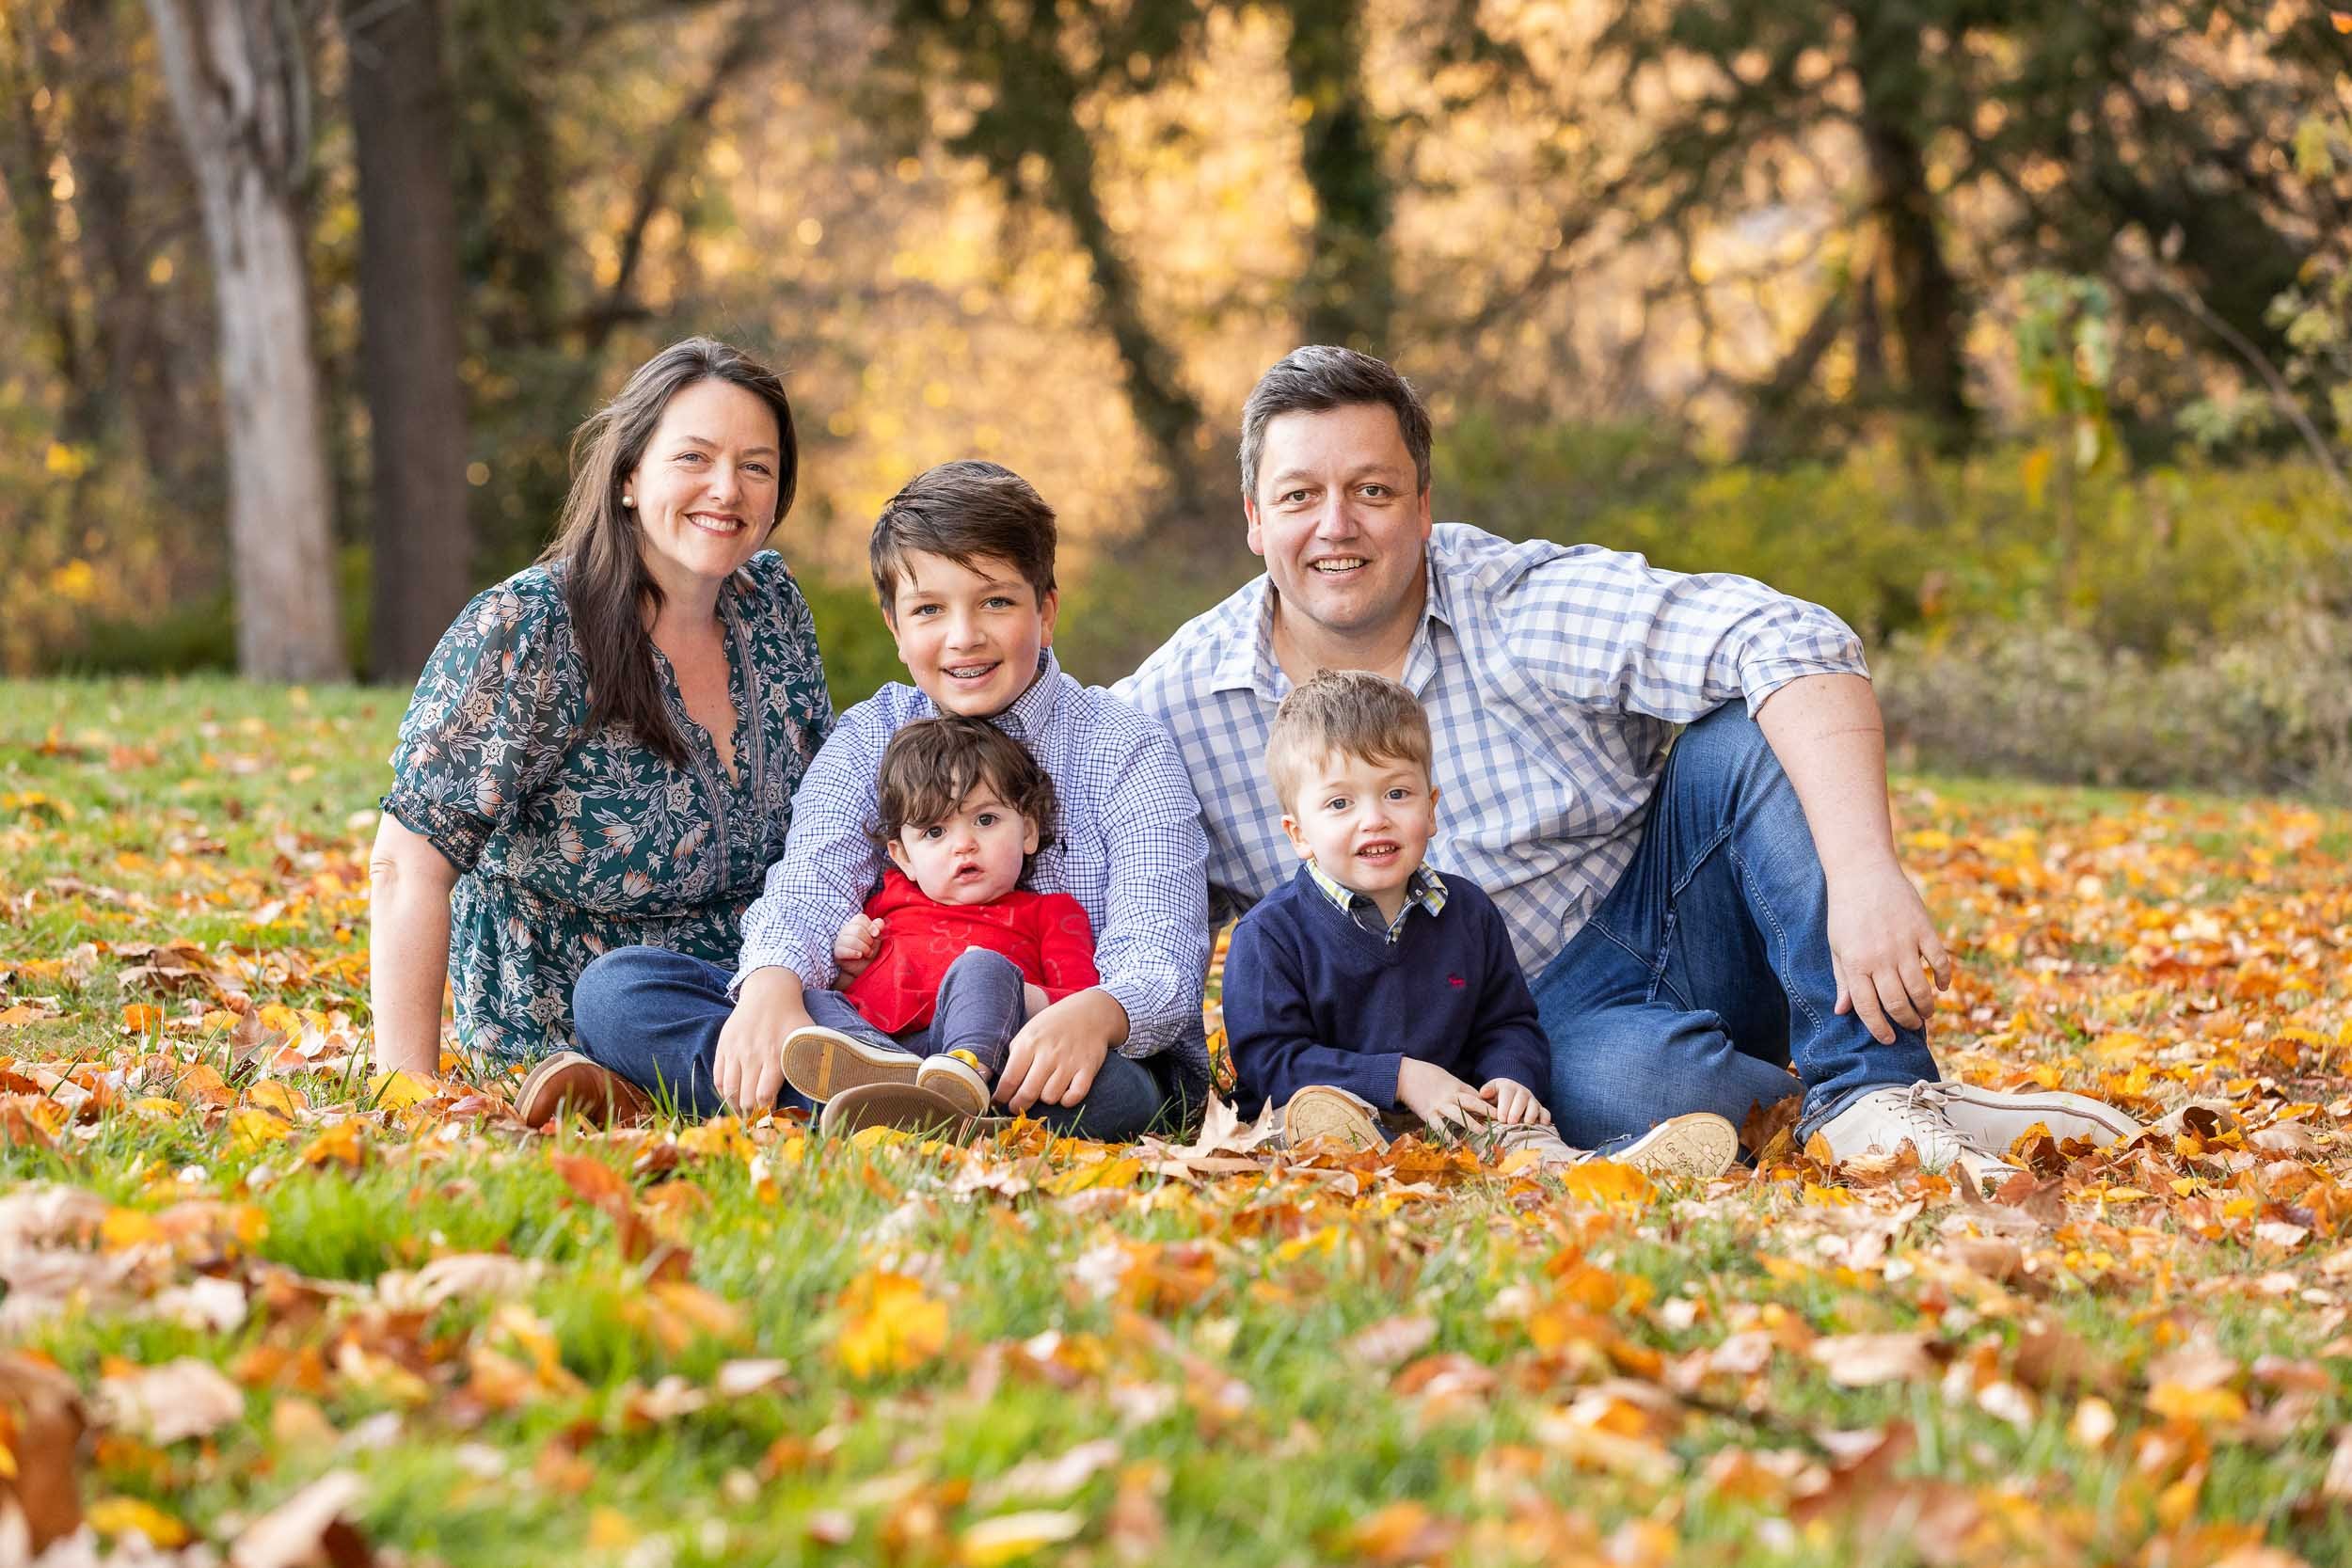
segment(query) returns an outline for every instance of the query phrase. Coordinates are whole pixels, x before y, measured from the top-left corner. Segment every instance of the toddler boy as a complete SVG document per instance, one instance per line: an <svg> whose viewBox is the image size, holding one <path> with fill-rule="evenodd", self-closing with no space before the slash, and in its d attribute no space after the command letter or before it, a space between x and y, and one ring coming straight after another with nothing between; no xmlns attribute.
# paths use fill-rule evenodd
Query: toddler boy
<svg viewBox="0 0 2352 1568"><path fill-rule="evenodd" d="M1401 684L1369 673L1325 671L1285 697L1273 722L1265 759L1290 840L1305 863L1293 881L1255 906L1235 928L1224 974L1224 1014L1242 1108L1279 1102L1290 1141L1319 1137L1379 1148L1403 1111L1439 1132L1501 1127L1505 1147L1534 1147L1549 1165L1585 1158L1558 1139L1537 1087L1548 1083L1551 1053L1503 921L1485 894L1461 878L1442 878L1422 863L1436 824L1431 729L1417 699ZM1663 1173L1718 1176L1737 1154L1737 1133L1722 1117L1704 1112L1672 1118L1610 1153L1614 1159Z"/></svg>

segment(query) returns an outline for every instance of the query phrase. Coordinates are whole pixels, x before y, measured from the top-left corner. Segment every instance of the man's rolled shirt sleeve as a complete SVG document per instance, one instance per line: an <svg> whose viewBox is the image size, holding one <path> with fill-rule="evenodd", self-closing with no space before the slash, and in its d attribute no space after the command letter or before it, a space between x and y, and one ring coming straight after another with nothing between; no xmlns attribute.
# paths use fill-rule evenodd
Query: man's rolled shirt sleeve
<svg viewBox="0 0 2352 1568"><path fill-rule="evenodd" d="M1794 678L1820 673L1868 674L1860 640L1841 619L1819 605L1793 598L1752 578L1725 573L1681 574L1652 567L1640 556L1582 545L1535 567L1506 601L1505 631L1528 673L1563 701L1643 714L1673 723L1687 723L1735 699L1744 700L1752 713L1775 690Z"/></svg>

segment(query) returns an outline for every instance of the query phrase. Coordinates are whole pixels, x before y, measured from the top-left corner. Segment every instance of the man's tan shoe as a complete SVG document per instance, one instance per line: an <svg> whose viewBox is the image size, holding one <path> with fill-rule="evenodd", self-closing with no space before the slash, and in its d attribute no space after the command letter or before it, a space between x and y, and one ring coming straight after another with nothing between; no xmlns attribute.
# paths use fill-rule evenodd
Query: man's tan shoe
<svg viewBox="0 0 2352 1568"><path fill-rule="evenodd" d="M788 1035L783 1049L783 1071L788 1085L814 1102L828 1102L845 1090L870 1084L914 1085L923 1058L897 1048L871 1046L842 1032L811 1023Z"/></svg>
<svg viewBox="0 0 2352 1568"><path fill-rule="evenodd" d="M566 1111L596 1126L648 1117L654 1109L652 1099L635 1085L578 1052L564 1051L550 1055L536 1065L521 1085L515 1101L516 1113L527 1125L539 1128Z"/></svg>
<svg viewBox="0 0 2352 1568"><path fill-rule="evenodd" d="M912 1083L878 1082L846 1087L825 1101L818 1126L825 1135L842 1136L870 1127L887 1127L916 1135L961 1141L969 1135L978 1118L938 1091Z"/></svg>

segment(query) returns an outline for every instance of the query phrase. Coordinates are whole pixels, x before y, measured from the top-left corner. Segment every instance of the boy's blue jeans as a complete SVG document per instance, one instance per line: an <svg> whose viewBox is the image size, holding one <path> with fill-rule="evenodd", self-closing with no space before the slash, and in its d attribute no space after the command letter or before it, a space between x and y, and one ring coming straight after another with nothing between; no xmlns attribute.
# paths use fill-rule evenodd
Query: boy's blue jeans
<svg viewBox="0 0 2352 1568"><path fill-rule="evenodd" d="M1879 1044L1854 1014L1836 1015L1824 877L1813 837L1795 792L1759 728L1736 701L1688 726L1670 752L1637 851L1622 879L1532 988L1552 1051L1550 1105L1564 1139L1595 1149L1677 1114L1712 1110L1740 1127L1750 1109L1802 1091L1801 1139L1866 1090L1939 1077L1923 1032L1900 1028L1893 1044Z"/></svg>
<svg viewBox="0 0 2352 1568"><path fill-rule="evenodd" d="M577 1039L584 1054L660 1098L674 1099L679 1113L706 1118L726 1111L712 1078L719 1036L735 1006L727 993L731 971L661 947L614 949L590 963L576 983L573 1001ZM904 1049L921 1056L958 1047L969 1049L994 1071L1003 1066L1006 1047L1025 1020L1020 971L1000 954L962 955L943 980L932 1026L894 1038L874 1028L836 991L810 989L803 1001L813 1022L873 1045ZM1154 1062L1138 1062L1113 1052L1106 1056L1088 1094L1076 1106L1032 1105L1029 1114L1060 1132L1105 1141L1133 1139L1151 1127L1171 1099ZM777 1107L815 1108L787 1085L779 1091Z"/></svg>

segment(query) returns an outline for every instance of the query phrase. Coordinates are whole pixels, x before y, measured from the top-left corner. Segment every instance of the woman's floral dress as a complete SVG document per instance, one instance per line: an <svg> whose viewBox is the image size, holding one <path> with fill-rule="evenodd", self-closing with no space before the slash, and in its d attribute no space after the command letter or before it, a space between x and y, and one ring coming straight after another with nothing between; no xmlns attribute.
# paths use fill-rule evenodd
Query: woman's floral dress
<svg viewBox="0 0 2352 1568"><path fill-rule="evenodd" d="M727 635L737 774L730 779L707 734L689 717L667 659L655 657L670 715L691 755L675 768L614 727L590 733L585 673L556 577L532 566L476 596L444 636L421 678L401 727L385 811L428 840L462 873L452 893L449 974L461 1039L495 1066L523 1064L572 1044L571 988L585 964L611 947L660 945L732 968L742 915L787 841L792 794L834 719L810 610L780 555L757 554L723 587L717 606Z"/></svg>

